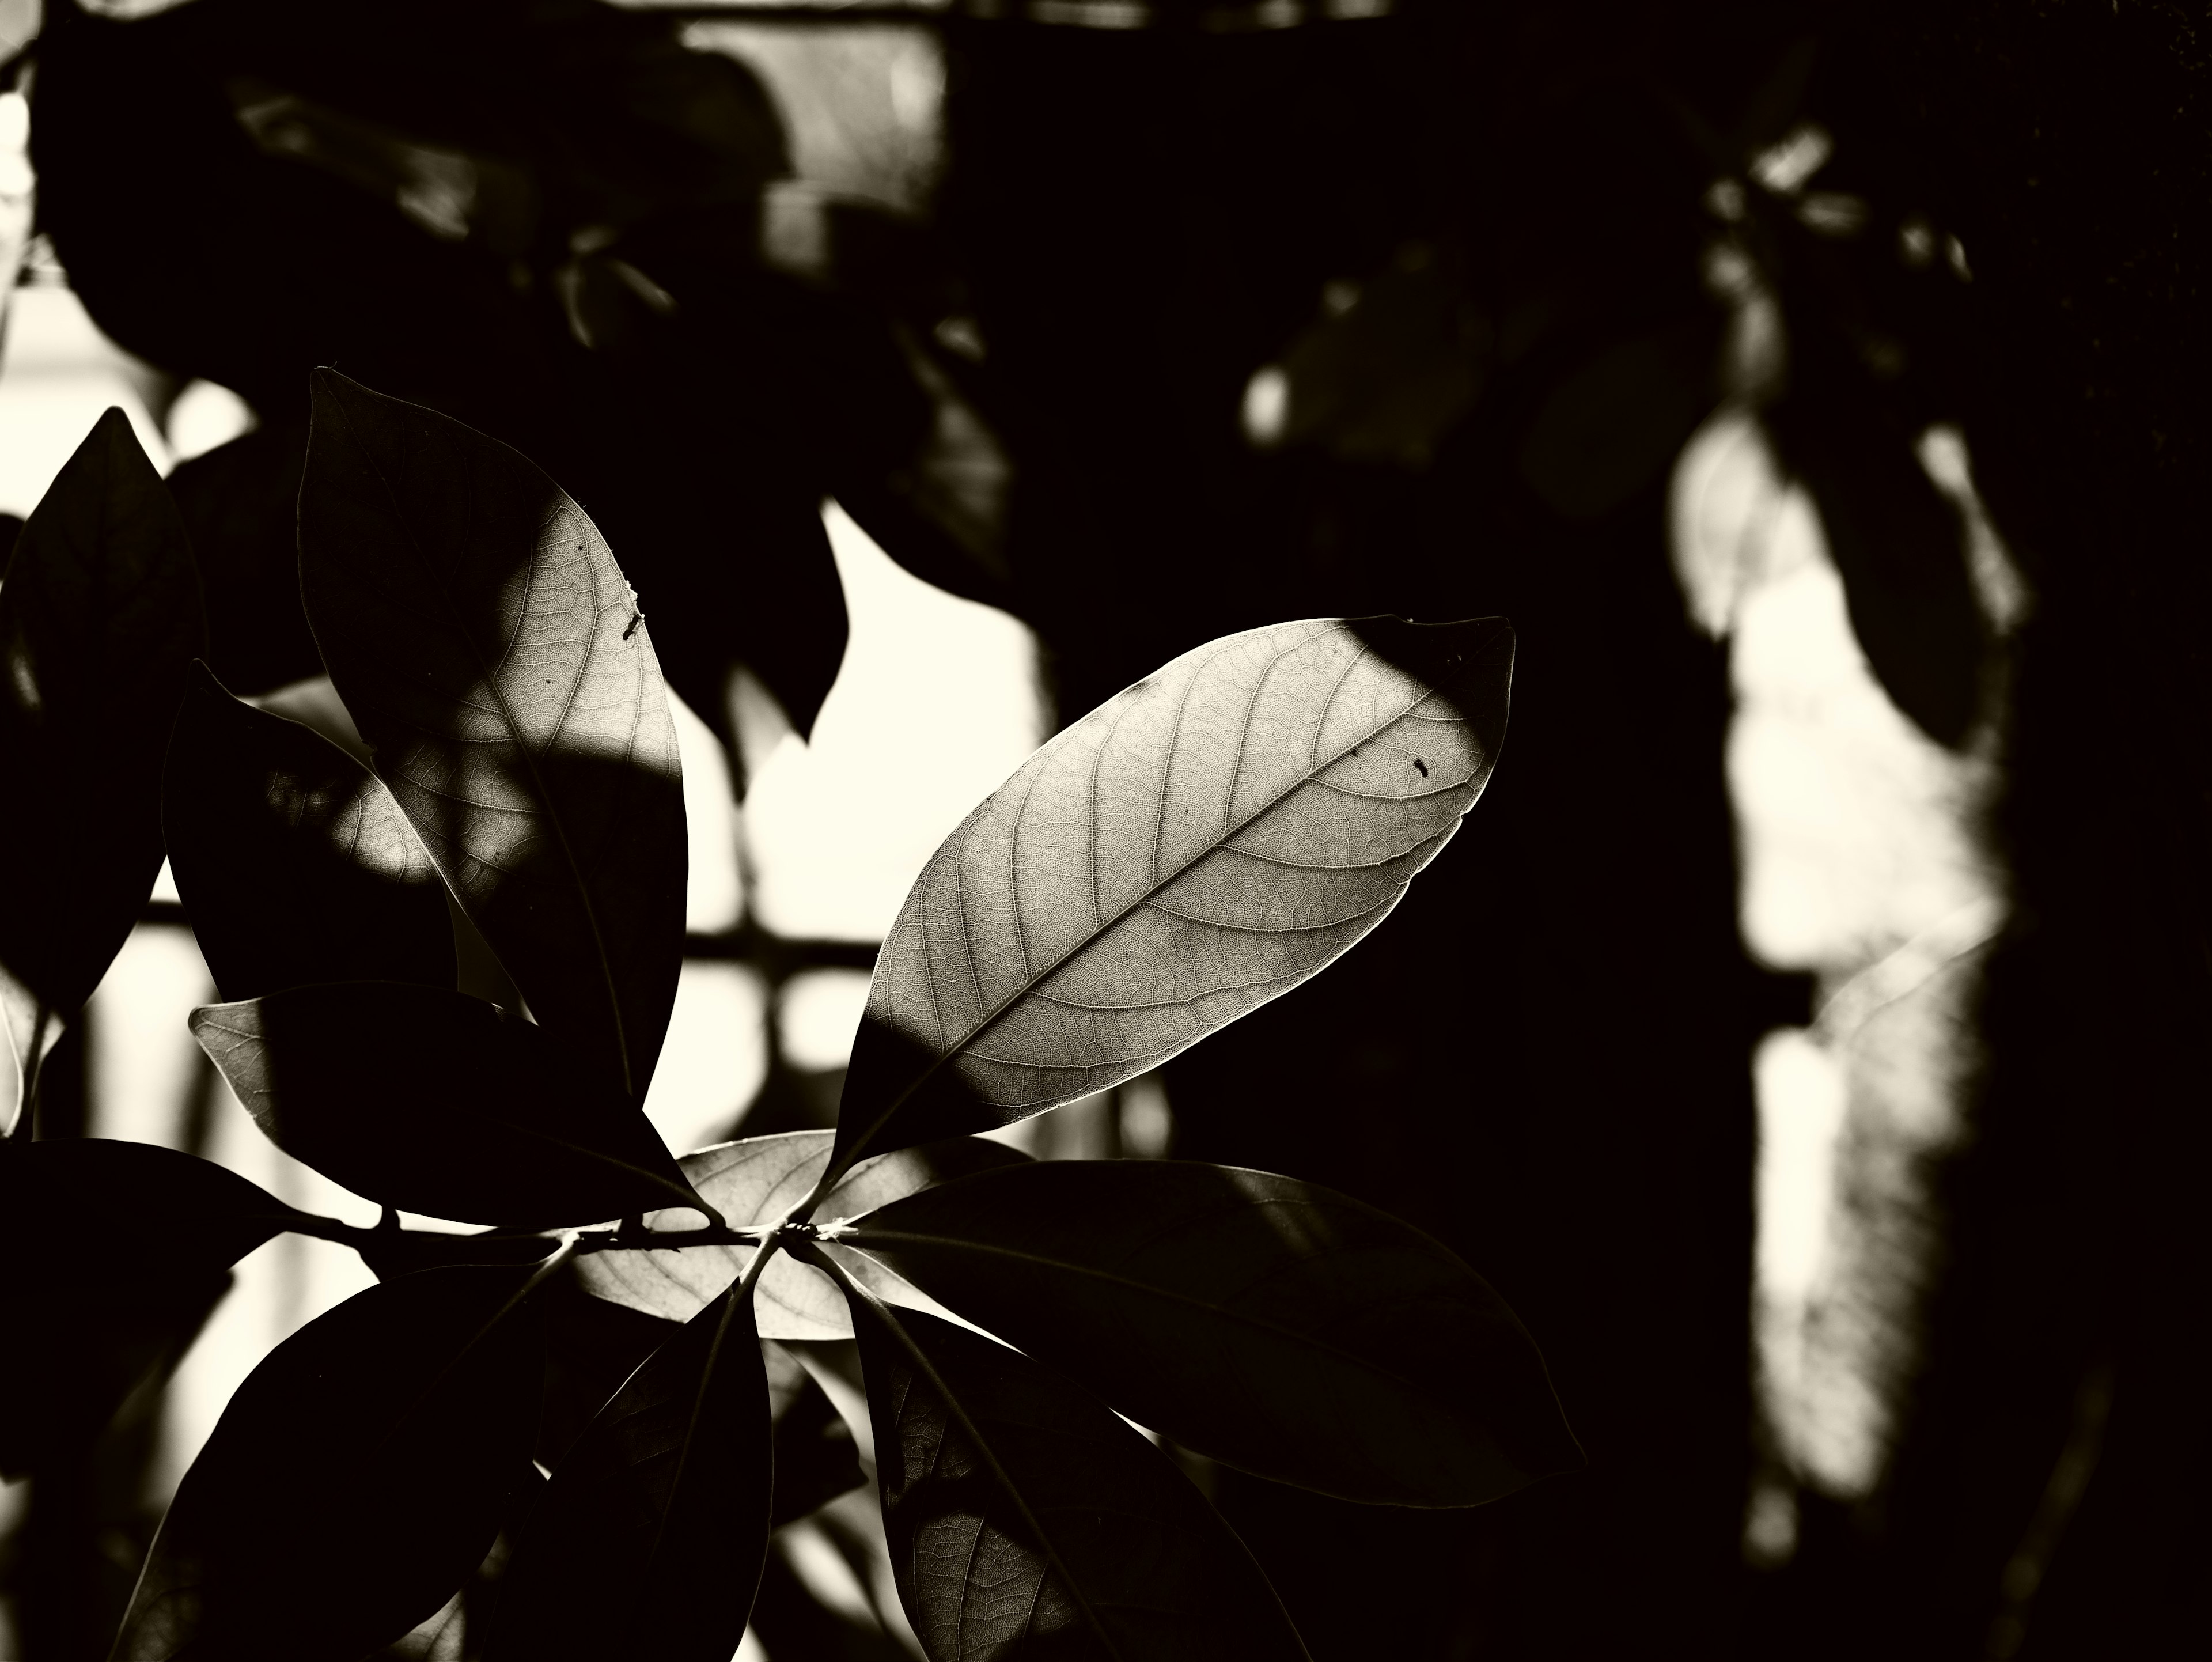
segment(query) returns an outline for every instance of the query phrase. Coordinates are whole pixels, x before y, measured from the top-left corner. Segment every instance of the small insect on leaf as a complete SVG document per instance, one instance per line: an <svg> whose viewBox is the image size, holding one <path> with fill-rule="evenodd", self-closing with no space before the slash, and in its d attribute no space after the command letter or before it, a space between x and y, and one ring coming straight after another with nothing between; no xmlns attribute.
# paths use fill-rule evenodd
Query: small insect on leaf
<svg viewBox="0 0 2212 1662"><path fill-rule="evenodd" d="M300 508L301 584L309 618L333 681L374 754L374 766L550 1037L573 1054L599 1089L641 1105L665 1032L680 965L688 849L674 727L649 636L628 638L637 620L629 587L597 528L551 479L517 452L454 421L321 370L313 378L313 426Z"/></svg>
<svg viewBox="0 0 2212 1662"><path fill-rule="evenodd" d="M1034 756L946 839L917 881L881 952L846 1087L830 1182L863 1154L1007 1123L1133 1077L1317 972L1376 925L1452 835L1486 785L1504 735L1514 647L1511 626L1498 618L1428 626L1387 618L1290 623L1229 636L1187 654L1077 722Z"/></svg>

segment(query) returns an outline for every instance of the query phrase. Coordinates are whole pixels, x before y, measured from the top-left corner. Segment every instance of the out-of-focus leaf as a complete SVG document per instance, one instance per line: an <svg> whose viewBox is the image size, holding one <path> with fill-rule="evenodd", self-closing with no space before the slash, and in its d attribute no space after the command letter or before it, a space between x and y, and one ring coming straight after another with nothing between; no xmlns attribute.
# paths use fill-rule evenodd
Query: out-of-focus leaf
<svg viewBox="0 0 2212 1662"><path fill-rule="evenodd" d="M89 995L128 935L162 861L160 812L161 755L187 665L204 647L198 587L179 517L120 409L109 409L70 459L18 536L0 588L0 767L15 784L9 812L0 815L0 867L9 893L0 910L0 1012L13 1052L0 1129L10 1127L46 1052Z"/></svg>
<svg viewBox="0 0 2212 1662"><path fill-rule="evenodd" d="M1030 1358L932 1318L856 1300L855 1317L874 1428L884 1513L901 1598L932 1662L1015 1662L1034 1657L1225 1662L1229 1659L1304 1659L1307 1653L1271 1589L1240 1542L1169 1459L1092 1397Z"/></svg>
<svg viewBox="0 0 2212 1662"><path fill-rule="evenodd" d="M284 1228L289 1208L252 1184L211 1163L161 1147L105 1140L18 1141L0 1143L0 1334L7 1335L7 1358L0 1366L0 1477L12 1480L96 1436L140 1381L173 1365L228 1283L228 1267Z"/></svg>
<svg viewBox="0 0 2212 1662"><path fill-rule="evenodd" d="M1876 679L1898 708L1940 745L1956 746L1964 740L1979 708L1985 627L1974 596L1961 521L1917 460L1908 435L1892 426L1871 400L1837 387L1820 396L1791 397L1767 412L1766 423L1785 468L1811 490L1832 556L1843 581L1852 628Z"/></svg>
<svg viewBox="0 0 2212 1662"><path fill-rule="evenodd" d="M694 1189L735 1225L778 1221L811 1195L830 1159L834 1133L812 1129L743 1140L687 1154L680 1164ZM715 1245L663 1250L598 1252L579 1261L579 1282L597 1296L665 1318L686 1321L750 1266L753 1248ZM830 1220L859 1215L907 1194L975 1172L1028 1160L1026 1154L981 1139L961 1138L896 1153L858 1166L812 1209L816 1216ZM792 1341L851 1338L843 1297L819 1269L781 1253L763 1273L755 1292L756 1320L763 1336ZM868 1264L849 1266L881 1295L899 1301L915 1295ZM656 1226L672 1229L690 1227L673 1216Z"/></svg>
<svg viewBox="0 0 2212 1662"><path fill-rule="evenodd" d="M452 988L455 960L444 888L391 796L362 765L308 728L232 699L203 664L191 677L170 744L164 780L163 827L173 870L203 953L225 998L235 1001L311 983L386 979Z"/></svg>
<svg viewBox="0 0 2212 1662"><path fill-rule="evenodd" d="M1196 1452L1261 1475L1358 1501L1426 1507L1476 1506L1582 1462L1534 1343L1503 1299L1445 1247L1411 1226L1339 1193L1273 1174L1178 1161L1048 1161L974 1176L897 1202L864 1220L841 1244L884 1263L971 1320L1094 1389L1122 1412Z"/></svg>
<svg viewBox="0 0 2212 1662"><path fill-rule="evenodd" d="M463 1221L552 1226L617 1216L649 1207L701 1206L651 1124L636 1108L580 1077L541 1030L492 1006L446 989L386 982L323 983L194 1011L190 1027L263 1130L280 1147L360 1195L392 1207Z"/></svg>
<svg viewBox="0 0 2212 1662"><path fill-rule="evenodd" d="M805 1516L866 1481L854 1437L823 1387L791 1352L772 1341L763 1344L775 1431L775 1482L771 1522L775 1527Z"/></svg>
<svg viewBox="0 0 2212 1662"><path fill-rule="evenodd" d="M433 411L385 398L325 369L314 374L314 424L300 509L302 592L325 662L389 786L468 914L494 947L550 1032L576 1056L597 1087L641 1104L669 1019L680 963L687 855L677 740L647 630L605 542L573 501L520 454Z"/></svg>
<svg viewBox="0 0 2212 1662"><path fill-rule="evenodd" d="M1372 618L1290 623L1229 636L1184 655L1062 732L968 818L924 868L881 951L841 1107L833 1174L862 1154L1013 1122L1133 1077L1317 971L1377 924L1452 834L1486 784L1505 729L1513 647L1511 626L1496 618L1431 626Z"/></svg>
<svg viewBox="0 0 2212 1662"><path fill-rule="evenodd" d="M1522 473L1547 504L1571 520L1595 520L1612 512L1657 477L1716 399L1715 366L1721 331L1717 319L1698 318L1614 344L1572 373L1555 388L1539 411L1518 454Z"/></svg>
<svg viewBox="0 0 2212 1662"><path fill-rule="evenodd" d="M733 1288L712 1302L629 1379L560 1463L508 1570L488 1654L493 1662L594 1662L624 1655L683 1662L727 1662L742 1638L770 1530L772 1444L769 1385L748 1304Z"/></svg>
<svg viewBox="0 0 2212 1662"><path fill-rule="evenodd" d="M237 1391L163 1519L110 1662L167 1662L179 1657L221 1657L227 1662L355 1662L434 1614L483 1558L527 1459L544 1348L536 1300L515 1300L526 1273L512 1269L449 1268L371 1288L307 1325L270 1354Z"/></svg>

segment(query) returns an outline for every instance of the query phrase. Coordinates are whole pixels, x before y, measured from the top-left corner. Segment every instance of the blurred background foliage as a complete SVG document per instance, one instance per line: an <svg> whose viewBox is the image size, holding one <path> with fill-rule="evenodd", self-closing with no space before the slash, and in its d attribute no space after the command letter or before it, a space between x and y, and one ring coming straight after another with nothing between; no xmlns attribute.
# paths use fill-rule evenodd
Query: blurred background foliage
<svg viewBox="0 0 2212 1662"><path fill-rule="evenodd" d="M961 4L607 6L586 0L191 0L182 5L3 3L0 244L11 295L0 374L1 507L21 515L105 401L130 409L191 524L223 681L346 738L298 604L291 527L313 364L464 419L532 454L587 508L619 553L681 700L692 838L691 959L652 1111L676 1145L828 1122L873 944L933 843L1043 734L1181 651L1226 631L1305 615L1512 616L1522 643L1512 742L1488 800L1409 911L1283 1013L1267 1009L1135 1087L1032 1123L1045 1154L1176 1154L1320 1178L1431 1228L1499 1286L1543 1344L1590 1468L1473 1513L1371 1513L1193 1464L1276 1580L1317 1657L2167 1655L2205 1642L2202 1171L2212 696L2201 529L2205 58L2182 9L2142 4L1443 3L1431 0L966 0ZM102 1653L152 1523L229 1388L270 1342L362 1283L344 1254L295 1241L254 1260L161 1402L134 1403L100 1444L5 1492L0 1651L39 1662ZM323 1211L352 1201L258 1142L181 1032L205 973L162 892L47 1087L86 1132L189 1146ZM908 1654L865 1507L848 1496L781 1532L749 1646L778 1659ZM568 1366L587 1381L650 1341L582 1300ZM469 987L512 1000L479 945Z"/></svg>

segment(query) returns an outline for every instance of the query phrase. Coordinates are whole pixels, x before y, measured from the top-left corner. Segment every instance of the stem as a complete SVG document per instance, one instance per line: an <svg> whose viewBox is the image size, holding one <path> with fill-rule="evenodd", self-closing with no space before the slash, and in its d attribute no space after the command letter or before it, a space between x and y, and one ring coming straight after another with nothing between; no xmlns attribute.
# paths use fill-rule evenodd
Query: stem
<svg viewBox="0 0 2212 1662"><path fill-rule="evenodd" d="M601 1230L511 1233L489 1231L478 1237L509 1240L542 1240L550 1245L573 1239L574 1256L605 1251L681 1250L689 1246L758 1246L775 1233L779 1223L683 1231L629 1230L627 1227ZM361 1249L389 1245L396 1236L458 1243L472 1238L447 1232L385 1227L362 1227L319 1215L289 1211L283 1215L283 1227L291 1232ZM765 1261L766 1252L757 1257L756 1264Z"/></svg>

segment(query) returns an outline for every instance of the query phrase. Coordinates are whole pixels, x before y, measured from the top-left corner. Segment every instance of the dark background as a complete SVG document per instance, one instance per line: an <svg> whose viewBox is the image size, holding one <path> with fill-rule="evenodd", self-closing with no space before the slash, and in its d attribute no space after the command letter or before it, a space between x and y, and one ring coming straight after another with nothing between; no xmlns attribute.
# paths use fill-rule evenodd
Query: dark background
<svg viewBox="0 0 2212 1662"><path fill-rule="evenodd" d="M1331 974L1170 1065L1179 1154L1310 1176L1424 1224L1496 1282L1542 1344L1590 1467L1473 1513L1373 1513L1218 1473L1217 1499L1275 1578L1317 1658L1980 1656L2090 1376L2112 1382L2101 1452L2027 1612L2026 1657L2180 1655L2207 1647L2203 1170L2212 705L2205 545L2206 13L2164 5L1401 5L1388 18L1232 29L1250 9L1157 4L1128 31L945 15L950 165L927 221L853 210L805 282L757 259L759 192L785 159L758 88L672 59L668 23L567 4L195 4L141 24L49 16L33 94L41 224L96 320L145 359L238 388L264 427L179 475L208 581L217 671L240 692L316 671L286 578L305 368L320 361L508 438L564 480L623 551L679 691L710 719L732 663L753 668L804 728L835 672L843 621L813 506L830 491L909 569L1015 611L1041 631L1065 719L1214 635L1298 615L1511 616L1521 642L1511 740L1487 799L1394 923ZM2017 901L1980 1013L1990 1056L1966 1148L1936 1175L1944 1257L1899 1455L1875 1499L1848 1509L1807 1495L1793 1561L1754 1570L1740 1546L1757 1436L1749 1382L1753 1039L1811 1014L1808 983L1756 969L1739 947L1723 750L1726 651L1689 630L1665 557L1665 464L1718 397L1723 312L1699 280L1706 186L1808 119L1836 137L1821 186L1863 197L1872 228L1834 245L1778 230L1768 252L1794 354L1766 419L1832 524L1911 525L1905 438L1935 418L1965 429L1984 496L2039 597L2016 661L2014 748L2001 828ZM353 180L257 149L239 131L240 76L516 169L526 211L434 243ZM1942 739L1970 640L1888 624L1947 616L1960 554L1897 532L1894 569L1838 551L1863 641L1893 697ZM1401 293L1372 360L1335 366L1344 407L1299 443L1255 452L1237 428L1247 379L1313 326L1326 283ZM1013 471L1005 501L951 509L928 490L945 385L988 422ZM1973 281L1937 291L1896 275L1895 226L1914 212L1962 240ZM574 249L583 224L680 302L671 322ZM17 1548L15 1585L36 1590L85 1549L58 1526ZM1577 429L1576 378L1629 346L1657 368L1601 382L1602 415ZM1870 332L1905 344L1903 375L1866 371ZM980 362L937 344L954 315L988 344ZM31 1662L76 1653L58 1616ZM1456 393L1421 391L1439 362L1463 366ZM787 1092L757 1119L815 1111ZM150 135L174 167L140 171Z"/></svg>

